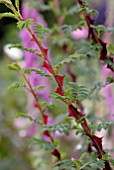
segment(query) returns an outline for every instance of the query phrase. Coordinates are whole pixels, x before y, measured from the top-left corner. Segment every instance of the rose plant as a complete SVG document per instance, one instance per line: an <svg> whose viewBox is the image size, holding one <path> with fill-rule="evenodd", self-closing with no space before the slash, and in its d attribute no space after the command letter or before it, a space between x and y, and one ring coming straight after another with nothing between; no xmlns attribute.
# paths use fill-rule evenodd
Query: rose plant
<svg viewBox="0 0 114 170"><path fill-rule="evenodd" d="M20 117L28 118L34 123L30 129L30 132L28 136L31 136L31 129L37 126L41 128L41 132L37 135L41 137L34 136L32 141L33 145L38 145L51 153L52 157L48 166L51 164L51 169L95 169L112 170L113 168L114 161L104 148L103 144L104 136L99 136L95 133L107 128L114 123L113 121L102 121L98 122L99 119L95 117L94 102L97 102L101 96L99 91L110 85L114 82L114 78L112 74L103 81L105 82L99 81L96 82L94 77L91 81L91 76L95 76L93 68L94 66L98 74L98 68L96 63L104 64L109 71L114 72L114 64L113 57L109 55L112 49L108 47L107 43L101 39L103 32L109 30L102 25L95 27L94 22L93 15L97 15L97 11L91 8L87 2L80 0L76 0L75 6L68 10L61 7L61 3L57 0L48 2L48 5L43 2L39 2L41 9L37 11L31 8L31 15L26 17L28 14L29 8L23 5L23 11L21 15L20 9L19 0L15 0L15 5L9 0L0 0L0 2L6 5L10 10L12 11L0 14L0 18L9 17L13 18L17 20L17 26L21 32L20 35L22 40L22 44L16 44L11 46L10 48L20 48L24 50L26 67L22 68L18 61L8 65L9 69L16 71L23 77L24 82L18 82L14 83L8 87L8 91L21 87L26 88L27 96L29 92L33 98L33 100L31 104L33 109L37 109L38 116L34 118L32 115L22 114L18 114L15 116ZM68 155L64 157L63 150L67 148L61 148L62 140L70 140L70 143L76 139L81 145L80 153L76 152L72 149L72 145L69 146L71 153L71 157ZM42 14L44 9L50 10L54 15L56 23L53 27L49 28L40 16L40 11ZM57 103L57 107L62 107L66 109L67 114L65 113L62 119L54 122L53 116L50 109ZM67 24L66 18L72 15L79 15L80 20L73 24ZM86 110L88 111L88 103L93 103L92 108L93 114L85 114ZM79 82L83 82L80 77L83 76L88 82L85 84ZM60 134L65 134L62 138ZM84 99L88 102L83 103ZM98 113L100 109L96 109ZM83 146L85 142L87 146ZM49 92L49 85L51 90ZM36 17L37 13L39 17ZM59 99L61 103L58 103ZM57 114L61 116L61 113ZM81 39L86 39L82 41ZM65 136L70 136L69 138Z"/></svg>

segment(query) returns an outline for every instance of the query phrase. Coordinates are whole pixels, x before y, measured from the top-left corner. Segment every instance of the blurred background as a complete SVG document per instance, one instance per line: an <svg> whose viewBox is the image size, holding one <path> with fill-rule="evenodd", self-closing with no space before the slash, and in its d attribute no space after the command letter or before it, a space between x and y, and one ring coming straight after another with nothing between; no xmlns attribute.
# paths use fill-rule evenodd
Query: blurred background
<svg viewBox="0 0 114 170"><path fill-rule="evenodd" d="M16 20L8 18L5 18L0 21L0 170L43 170L48 169L51 156L48 152L38 148L36 146L32 146L31 137L35 135L39 136L40 127L35 127L37 125L25 118L14 118L16 114L20 113L33 114L37 114L37 111L32 107L34 102L30 95L23 90L25 89L19 89L9 93L5 89L12 83L22 79L18 73L11 71L7 68L7 64L10 64L18 59L23 67L37 67L35 58L35 62L27 59L27 54L21 51L9 51L7 45L10 44L17 44L22 42L23 44L32 47L29 43L29 38L25 31L20 33L16 26ZM53 64L57 64L58 61L60 61L67 56L62 49L62 44L67 44L70 55L76 50L82 46L84 46L88 49L90 45L90 41L86 40L87 36L86 28L84 33L83 29L79 32L75 32L69 36L69 35L62 41L61 34L60 36L56 30L53 34L46 42L50 48L50 57L52 60ZM20 9L25 18L29 18L33 17L35 21L40 23L49 28L57 29L58 20L54 12L54 8L52 9L54 1L50 0L39 1L35 0L20 0ZM83 104L84 112L88 113L88 119L94 122L101 119L106 120L114 120L113 116L114 104L114 96L112 86L110 86L90 102L86 101ZM104 80L106 76L112 74L104 68L98 63L98 59L96 59L95 54L87 60L84 60L72 65L72 70L76 77L78 83L83 84L89 87L96 81ZM114 27L114 21L113 13L114 9L114 0L107 0L91 1L89 0L91 7L98 11L99 15L95 19L95 25L103 24L109 27ZM81 152L87 151L87 147L82 147L86 140L80 142L80 138L72 137L67 138L67 139L59 134L57 138L60 138L61 147L63 154L63 158L72 157L78 158ZM78 23L80 16L75 11L77 10L77 6L75 0L60 0L60 10L62 11L66 11L67 14L64 19L64 24L70 25ZM67 115L67 109L65 105L57 100L55 108L51 108L48 114L51 115L50 122L57 122L62 119ZM111 127L107 134L110 140L103 143L113 156L114 136L114 132ZM48 102L52 101L48 97L48 93L55 88L53 84L51 84L47 79L41 83L49 87L46 92L42 91L39 95ZM114 34L106 33L101 37L109 43L114 43ZM10 11L4 4L0 4L0 13ZM35 76L31 81L33 82L33 86L37 85L37 81L41 79ZM64 66L60 71L61 74L66 74L66 69ZM65 82L71 81L70 76L65 78ZM39 61L37 64L41 66L42 62ZM105 99L100 96L104 95ZM106 134L103 130L102 134ZM62 13L60 15L62 18ZM13 4L14 0L12 0ZM47 94L47 96L43 94Z"/></svg>

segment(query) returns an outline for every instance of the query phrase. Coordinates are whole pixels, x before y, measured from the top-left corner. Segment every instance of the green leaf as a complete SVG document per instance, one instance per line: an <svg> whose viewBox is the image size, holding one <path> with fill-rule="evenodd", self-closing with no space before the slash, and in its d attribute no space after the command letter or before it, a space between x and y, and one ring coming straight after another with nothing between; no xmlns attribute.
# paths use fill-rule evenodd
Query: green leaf
<svg viewBox="0 0 114 170"><path fill-rule="evenodd" d="M0 3L2 3L6 5L7 7L11 9L11 8L13 5L11 1L9 0L0 0Z"/></svg>
<svg viewBox="0 0 114 170"><path fill-rule="evenodd" d="M30 48L27 48L25 47L21 44L14 44L10 46L9 49L14 48L18 48L22 50L30 52L35 54L38 55L37 52L38 51Z"/></svg>
<svg viewBox="0 0 114 170"><path fill-rule="evenodd" d="M98 82L94 82L93 86L90 91L90 94L93 94L95 91L96 96L97 95L99 91L107 85L107 82L100 82L96 81Z"/></svg>
<svg viewBox="0 0 114 170"><path fill-rule="evenodd" d="M72 160L67 159L69 160L64 160L56 162L55 165L56 166L60 165L59 166L59 170L66 169L68 170L69 168L70 170L73 164Z"/></svg>
<svg viewBox="0 0 114 170"><path fill-rule="evenodd" d="M15 5L18 10L19 10L19 0L15 0Z"/></svg>
<svg viewBox="0 0 114 170"><path fill-rule="evenodd" d="M96 30L98 33L103 32L114 32L114 28L110 28L103 26L105 25L100 25L94 26L96 25L91 25L91 28L97 29Z"/></svg>
<svg viewBox="0 0 114 170"><path fill-rule="evenodd" d="M91 156L92 159L96 161L97 158L99 157L97 153L96 152L92 152L90 156Z"/></svg>
<svg viewBox="0 0 114 170"><path fill-rule="evenodd" d="M90 4L88 2L84 1L82 1L82 7L90 7Z"/></svg>
<svg viewBox="0 0 114 170"><path fill-rule="evenodd" d="M75 31L77 27L76 25L64 25L61 27L61 31L63 31L65 33L70 33L71 31Z"/></svg>
<svg viewBox="0 0 114 170"><path fill-rule="evenodd" d="M91 9L87 7L82 7L84 8L79 9L79 12L83 12L87 13L91 15L98 15L98 11L97 11L93 9Z"/></svg>
<svg viewBox="0 0 114 170"><path fill-rule="evenodd" d="M69 170L73 168L78 169L76 170L80 170L80 166L82 162L81 160L76 160L73 158L69 159L68 159L56 162L55 165L56 166L60 165L59 166L59 168L60 170L65 169Z"/></svg>
<svg viewBox="0 0 114 170"><path fill-rule="evenodd" d="M48 74L43 71L39 69L31 68L26 69L24 70L25 74L30 74L32 72L36 72L34 73L38 74L42 76L45 76L51 78L52 78L50 74Z"/></svg>
<svg viewBox="0 0 114 170"><path fill-rule="evenodd" d="M46 150L47 150L51 151L55 149L55 145L54 145L47 141L41 140L43 139L33 138L34 142L34 144L36 144L40 146L42 148Z"/></svg>
<svg viewBox="0 0 114 170"><path fill-rule="evenodd" d="M60 170L62 169L66 169L69 170L73 168L78 170L87 169L85 168L89 169L93 169L95 170L97 169L101 169L105 167L104 160L99 160L98 157L98 154L96 158L96 154L93 154L93 152L90 154L84 152L80 157L78 160L76 160L73 158L60 161L55 163L55 166L58 166L59 165Z"/></svg>
<svg viewBox="0 0 114 170"><path fill-rule="evenodd" d="M83 20L82 20L76 25L62 25L64 26L60 27L61 31L63 31L65 33L69 33L76 30L77 28L81 30L82 30L82 26L85 25L85 21Z"/></svg>
<svg viewBox="0 0 114 170"><path fill-rule="evenodd" d="M93 169L97 170L95 169L100 169L104 168L105 164L104 165L104 160L99 160L98 158L98 154L95 153L97 152L93 152L90 154L85 153L81 155L80 159L81 159L83 164L80 168L80 170L86 168Z"/></svg>
<svg viewBox="0 0 114 170"><path fill-rule="evenodd" d="M40 123L38 124L42 125L42 122L38 121L38 119L35 119L31 116L27 115L24 113L20 113L22 112L19 113L15 115L13 115L13 118L20 118L21 117L26 118L33 122Z"/></svg>
<svg viewBox="0 0 114 170"><path fill-rule="evenodd" d="M37 92L45 88L45 86L37 86L32 89L36 92Z"/></svg>
<svg viewBox="0 0 114 170"><path fill-rule="evenodd" d="M0 13L0 19L5 18L3 17L8 17L17 19L16 15L10 12L5 12L7 13Z"/></svg>
<svg viewBox="0 0 114 170"><path fill-rule="evenodd" d="M81 170L85 168L91 168L91 167L90 163L92 162L89 162L85 163L82 167L81 165L80 170Z"/></svg>
<svg viewBox="0 0 114 170"><path fill-rule="evenodd" d="M54 93L51 93L50 98L57 99L64 101L66 98L65 96L62 96L56 93L56 92L52 92Z"/></svg>
<svg viewBox="0 0 114 170"><path fill-rule="evenodd" d="M114 83L114 77L107 77L106 80L106 82L110 84L110 83Z"/></svg>
<svg viewBox="0 0 114 170"><path fill-rule="evenodd" d="M97 166L96 167L97 169L101 169L105 167L104 160L101 160L97 161L96 165L95 163L93 167Z"/></svg>
<svg viewBox="0 0 114 170"><path fill-rule="evenodd" d="M94 28L97 32L99 37L101 37L104 32L108 32L106 30L106 27L102 25L96 25L98 26L92 25L91 24L91 28Z"/></svg>
<svg viewBox="0 0 114 170"><path fill-rule="evenodd" d="M71 125L67 124L62 125L64 124L58 124L53 126L48 126L44 127L44 131L47 130L51 132L53 132L60 131L58 132L63 133L68 136L69 134L69 130L73 129L71 127Z"/></svg>
<svg viewBox="0 0 114 170"><path fill-rule="evenodd" d="M110 159L111 164L114 166L114 159Z"/></svg>
<svg viewBox="0 0 114 170"><path fill-rule="evenodd" d="M110 28L109 27L105 29L105 32L114 32L114 27Z"/></svg>
<svg viewBox="0 0 114 170"><path fill-rule="evenodd" d="M75 52L74 54L70 55L66 58L60 62L56 65L55 64L54 68L57 73L58 71L63 65L64 64L72 62L74 62L76 58L85 58L85 54L80 54L82 53Z"/></svg>
<svg viewBox="0 0 114 170"><path fill-rule="evenodd" d="M101 25L96 25L98 26L92 25L91 24L91 28L93 28L97 30L99 32L105 32L105 28L106 30L105 26Z"/></svg>
<svg viewBox="0 0 114 170"><path fill-rule="evenodd" d="M26 84L22 82L15 82L13 83L9 86L8 86L6 90L8 91L6 92L10 92L17 89L22 87L26 88Z"/></svg>
<svg viewBox="0 0 114 170"><path fill-rule="evenodd" d="M103 129L107 130L106 129L110 127L108 126L114 125L114 121L107 121L109 122L105 122L98 124L96 124L92 127L93 131L101 131Z"/></svg>
<svg viewBox="0 0 114 170"><path fill-rule="evenodd" d="M38 38L39 38L43 39L43 37L48 35L51 31L48 29L39 24L38 24L34 26L34 30Z"/></svg>
<svg viewBox="0 0 114 170"><path fill-rule="evenodd" d="M76 123L78 124L82 124L84 120L82 120L86 117L84 116L83 116L77 120Z"/></svg>
<svg viewBox="0 0 114 170"><path fill-rule="evenodd" d="M21 113L21 112L17 114L12 117L15 118L25 117L28 116L24 113Z"/></svg>
<svg viewBox="0 0 114 170"><path fill-rule="evenodd" d="M114 45L112 44L108 44L110 45L106 48L108 48L109 56L113 56L114 54Z"/></svg>
<svg viewBox="0 0 114 170"><path fill-rule="evenodd" d="M110 60L105 60L104 64L109 65L113 70L114 68L114 63L109 59Z"/></svg>
<svg viewBox="0 0 114 170"><path fill-rule="evenodd" d="M102 156L102 160L109 160L111 156L107 154L105 154Z"/></svg>
<svg viewBox="0 0 114 170"><path fill-rule="evenodd" d="M18 71L19 73L20 69L20 68L16 62L15 62L11 64L8 64L7 67L11 70Z"/></svg>
<svg viewBox="0 0 114 170"><path fill-rule="evenodd" d="M39 101L39 104L44 108L42 109L47 109L47 108L51 109L55 107L55 104L52 102Z"/></svg>
<svg viewBox="0 0 114 170"><path fill-rule="evenodd" d="M29 29L31 24L33 23L33 19L28 19L24 21L21 21L17 22L17 29L18 27L21 31L24 27L25 28Z"/></svg>
<svg viewBox="0 0 114 170"><path fill-rule="evenodd" d="M71 94L73 97L74 102L76 100L80 101L84 100L88 98L90 94L90 92L85 86L77 84L78 83L69 82L71 91Z"/></svg>
<svg viewBox="0 0 114 170"><path fill-rule="evenodd" d="M71 118L67 118L61 122L58 123L58 124L51 126L46 126L42 129L45 131L46 130L52 132L60 131L58 132L63 133L68 136L69 134L69 130L74 129L73 125L72 124L72 119Z"/></svg>
<svg viewBox="0 0 114 170"><path fill-rule="evenodd" d="M9 0L0 0L0 3L3 3L6 4L4 3L11 4L11 1Z"/></svg>

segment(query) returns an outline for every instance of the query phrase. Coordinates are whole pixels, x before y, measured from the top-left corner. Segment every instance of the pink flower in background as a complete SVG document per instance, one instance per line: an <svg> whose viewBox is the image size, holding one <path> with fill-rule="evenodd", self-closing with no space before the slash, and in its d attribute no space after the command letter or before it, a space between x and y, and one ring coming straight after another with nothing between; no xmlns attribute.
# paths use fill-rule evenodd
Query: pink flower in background
<svg viewBox="0 0 114 170"><path fill-rule="evenodd" d="M83 29L79 30L81 29L76 29L76 31L72 31L71 34L72 38L77 40L86 39L87 39L88 35L88 29L86 27L82 26L81 28Z"/></svg>
<svg viewBox="0 0 114 170"><path fill-rule="evenodd" d="M25 127L29 122L26 118L20 117L21 118L16 118L12 121L14 121L14 125L19 129L21 129Z"/></svg>
<svg viewBox="0 0 114 170"><path fill-rule="evenodd" d="M33 123L28 129L25 134L25 137L30 137L34 135L35 135L37 128L37 124L35 123Z"/></svg>

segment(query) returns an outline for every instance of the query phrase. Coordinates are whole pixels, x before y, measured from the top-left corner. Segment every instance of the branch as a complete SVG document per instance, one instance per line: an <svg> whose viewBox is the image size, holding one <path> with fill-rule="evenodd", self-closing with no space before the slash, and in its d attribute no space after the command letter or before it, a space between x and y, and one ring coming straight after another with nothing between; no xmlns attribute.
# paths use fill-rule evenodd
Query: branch
<svg viewBox="0 0 114 170"><path fill-rule="evenodd" d="M94 25L94 19L90 16L91 15L85 12L82 12L82 14L85 20L89 30L88 37L89 39L90 37L95 44L99 43L101 46L100 52L100 56L99 60L101 60L105 62L107 60L108 60L112 63L114 63L114 62L112 57L107 55L107 46L106 48L107 43L102 40L98 35L95 29L90 26ZM84 4L82 0L76 0L78 3L80 7L80 8L84 8ZM107 64L107 68L108 68L113 72L114 72L114 68L112 67L110 66L112 65Z"/></svg>
<svg viewBox="0 0 114 170"><path fill-rule="evenodd" d="M33 96L36 102L36 106L40 112L41 115L43 120L43 125L46 125L47 123L47 117L44 112L41 105L39 104L39 100L38 95L36 95L32 87L30 82L27 78L23 70L18 63L17 61L17 64L20 69L20 71L24 79L28 85L30 89L29 91L29 93L30 91ZM56 158L57 156L57 161L60 161L61 159L60 153L59 150L55 149L54 149L51 154L55 156ZM44 134L46 134L50 139L51 143L55 144L54 143L54 139L50 133L48 132L50 131L45 131Z"/></svg>
<svg viewBox="0 0 114 170"><path fill-rule="evenodd" d="M105 153L105 152L102 147L102 138L100 138L92 134L91 129L90 129L88 124L85 118L84 117L85 115L81 112L78 111L77 108L74 107L70 100L69 100L65 103L67 103L69 112L69 116L73 117L77 120L78 120L83 117L83 123L81 124L86 135L90 138L91 142L91 145L96 149L99 156L99 159L102 159L102 157ZM58 78L58 74L57 76L52 65L45 52L45 50L40 42L37 38L33 31L30 28L26 30L28 30L32 38L37 45L41 52L45 61L46 61L53 76L57 84L59 89L62 96L64 95L63 82L61 83L59 79ZM90 35L92 36L92 40L96 43L100 43L102 47L101 50L101 57L106 57L101 60L103 60L107 59L107 54L106 43L103 42L98 36L96 32L93 28L90 27L93 22L93 21L89 15L84 13L85 14L83 14L86 20L87 24L89 28ZM104 170L112 170L111 168L108 160L105 161L105 166ZM60 154L58 150L56 149L51 153L54 155L60 160ZM81 0L78 0L78 3L80 4L81 8L83 4ZM23 21L23 19L20 20ZM29 86L31 89L30 85ZM35 95L34 97L36 98Z"/></svg>

